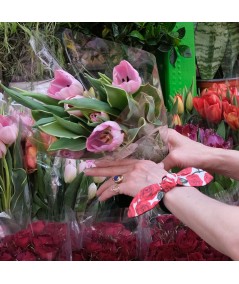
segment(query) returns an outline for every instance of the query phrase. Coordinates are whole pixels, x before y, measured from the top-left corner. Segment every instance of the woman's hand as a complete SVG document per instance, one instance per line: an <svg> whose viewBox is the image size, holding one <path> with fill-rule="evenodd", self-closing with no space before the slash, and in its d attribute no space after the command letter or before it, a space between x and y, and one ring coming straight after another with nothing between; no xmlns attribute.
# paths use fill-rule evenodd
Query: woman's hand
<svg viewBox="0 0 239 284"><path fill-rule="evenodd" d="M122 175L123 179L121 183L118 184L119 194L123 194L128 195L134 197L140 190L149 185L156 183L160 183L162 179L167 173L163 168L163 164L157 164L151 161L147 160L124 159L124 160L111 161L107 160L99 160L95 162L96 167L85 170L85 174L89 176L98 176L111 177L103 183L97 191L97 195L100 201L103 201L113 196L118 193L112 190L117 184L114 182L112 178L117 175Z"/></svg>
<svg viewBox="0 0 239 284"><path fill-rule="evenodd" d="M193 167L211 170L210 165L210 158L214 152L215 148L209 147L202 144L198 142L196 142L172 129L168 129L168 139L169 153L162 162L163 162L165 170L169 170L174 167L185 168L189 167Z"/></svg>

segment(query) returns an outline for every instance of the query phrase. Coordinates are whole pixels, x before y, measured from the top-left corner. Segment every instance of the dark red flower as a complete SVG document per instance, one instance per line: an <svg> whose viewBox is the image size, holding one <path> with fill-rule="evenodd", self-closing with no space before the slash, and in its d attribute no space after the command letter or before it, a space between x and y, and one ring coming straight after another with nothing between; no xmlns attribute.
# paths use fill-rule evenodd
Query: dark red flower
<svg viewBox="0 0 239 284"><path fill-rule="evenodd" d="M24 251L22 252L17 255L15 260L20 261L33 261L37 260L37 258L34 253L28 251Z"/></svg>

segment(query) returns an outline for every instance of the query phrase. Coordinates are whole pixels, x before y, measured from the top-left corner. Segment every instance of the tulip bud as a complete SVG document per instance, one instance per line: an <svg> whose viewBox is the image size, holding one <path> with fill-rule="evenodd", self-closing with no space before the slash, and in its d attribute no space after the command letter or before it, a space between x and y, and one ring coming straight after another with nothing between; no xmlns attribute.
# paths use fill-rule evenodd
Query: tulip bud
<svg viewBox="0 0 239 284"><path fill-rule="evenodd" d="M177 110L177 114L179 114L179 115L184 113L184 106L182 96L178 94L178 96L177 94L174 98L174 104L175 104L177 100L178 106Z"/></svg>
<svg viewBox="0 0 239 284"><path fill-rule="evenodd" d="M89 200L93 199L96 195L97 189L97 187L95 183L91 183L88 188L88 200Z"/></svg>
<svg viewBox="0 0 239 284"><path fill-rule="evenodd" d="M71 183L75 178L77 174L76 163L77 162L73 159L66 159L64 174L64 179L65 183Z"/></svg>
<svg viewBox="0 0 239 284"><path fill-rule="evenodd" d="M94 182L99 184L100 183L104 182L106 178L107 177L93 177L93 180Z"/></svg>
<svg viewBox="0 0 239 284"><path fill-rule="evenodd" d="M109 115L107 113L103 112L93 112L90 114L90 118L91 122L103 122L109 120L110 120Z"/></svg>
<svg viewBox="0 0 239 284"><path fill-rule="evenodd" d="M178 114L174 114L176 115L173 115L173 124L174 126L179 125L181 126L182 124L181 120Z"/></svg>
<svg viewBox="0 0 239 284"><path fill-rule="evenodd" d="M189 91L186 97L186 107L187 111L191 112L193 108L193 97L191 91Z"/></svg>

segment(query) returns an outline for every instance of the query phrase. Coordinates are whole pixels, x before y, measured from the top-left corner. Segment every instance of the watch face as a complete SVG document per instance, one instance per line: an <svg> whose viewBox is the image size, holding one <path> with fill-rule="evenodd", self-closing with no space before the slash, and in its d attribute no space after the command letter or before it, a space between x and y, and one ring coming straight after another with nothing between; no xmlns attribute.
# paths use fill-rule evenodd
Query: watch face
<svg viewBox="0 0 239 284"><path fill-rule="evenodd" d="M164 192L163 191L159 191L157 195L157 199L160 201L164 196Z"/></svg>

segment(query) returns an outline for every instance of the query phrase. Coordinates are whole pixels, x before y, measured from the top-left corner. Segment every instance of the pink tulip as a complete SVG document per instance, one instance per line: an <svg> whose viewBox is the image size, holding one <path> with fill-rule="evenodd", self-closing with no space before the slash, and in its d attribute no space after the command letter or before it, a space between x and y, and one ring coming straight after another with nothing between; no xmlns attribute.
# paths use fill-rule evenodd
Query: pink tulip
<svg viewBox="0 0 239 284"><path fill-rule="evenodd" d="M82 117L84 116L81 110L75 109L76 110L71 110L72 106L70 105L70 101L69 104L64 104L64 108L70 115L74 115L78 117ZM80 99L85 97L81 95L77 95L77 96L71 98L67 98L66 100L70 100L69 101L73 99Z"/></svg>
<svg viewBox="0 0 239 284"><path fill-rule="evenodd" d="M0 141L7 145L11 145L12 144L16 141L18 134L18 128L12 117L0 115Z"/></svg>
<svg viewBox="0 0 239 284"><path fill-rule="evenodd" d="M84 90L80 82L77 80L70 74L63 70L59 69L55 71L54 76L55 78L51 82L49 87L47 91L48 96L58 100L65 100L65 99L74 97L78 95L82 95Z"/></svg>
<svg viewBox="0 0 239 284"><path fill-rule="evenodd" d="M103 112L94 112L90 114L90 121L93 122L100 122L104 121L109 120L109 115L107 113Z"/></svg>
<svg viewBox="0 0 239 284"><path fill-rule="evenodd" d="M80 173L84 171L86 169L90 168L95 167L95 165L94 160L82 160L79 164L79 171Z"/></svg>
<svg viewBox="0 0 239 284"><path fill-rule="evenodd" d="M6 155L7 149L4 143L0 141L0 158L4 157Z"/></svg>
<svg viewBox="0 0 239 284"><path fill-rule="evenodd" d="M142 81L137 70L134 69L130 63L125 60L122 60L119 65L115 66L113 70L113 80L112 85L116 87L120 88L126 91L127 93L132 94L134 93L140 88Z"/></svg>
<svg viewBox="0 0 239 284"><path fill-rule="evenodd" d="M86 169L90 168L95 167L95 161L93 160L82 160L79 164L78 169L80 173L84 171ZM105 177L100 177L97 176L93 177L94 184L95 183L101 183L107 178Z"/></svg>
<svg viewBox="0 0 239 284"><path fill-rule="evenodd" d="M34 125L34 120L31 115L30 112L26 110L22 111L12 108L11 108L9 112L16 120L21 126L21 139L24 139L31 134L32 130L32 126Z"/></svg>
<svg viewBox="0 0 239 284"><path fill-rule="evenodd" d="M94 129L92 133L87 139L86 143L86 147L89 152L93 152L97 153L105 151L113 151L119 147L122 143L124 138L124 133L122 133L122 131L120 127L116 122L112 121L107 121L103 123L102 123L96 127Z"/></svg>

